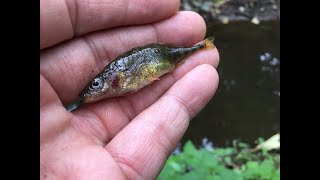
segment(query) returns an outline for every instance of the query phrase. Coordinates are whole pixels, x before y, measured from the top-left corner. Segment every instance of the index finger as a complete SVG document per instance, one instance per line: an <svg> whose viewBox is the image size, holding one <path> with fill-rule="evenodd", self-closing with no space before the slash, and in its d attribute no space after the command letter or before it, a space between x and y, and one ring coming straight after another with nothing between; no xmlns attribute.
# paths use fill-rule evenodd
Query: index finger
<svg viewBox="0 0 320 180"><path fill-rule="evenodd" d="M119 26L141 24L155 22L171 16L178 10L180 0L40 0L40 49L46 48L73 37L95 31Z"/></svg>

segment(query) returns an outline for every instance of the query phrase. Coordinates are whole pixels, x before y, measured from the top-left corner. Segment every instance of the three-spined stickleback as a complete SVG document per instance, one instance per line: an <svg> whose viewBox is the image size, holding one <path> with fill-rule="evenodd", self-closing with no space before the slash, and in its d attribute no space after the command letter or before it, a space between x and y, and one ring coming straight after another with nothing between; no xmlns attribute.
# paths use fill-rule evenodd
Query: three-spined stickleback
<svg viewBox="0 0 320 180"><path fill-rule="evenodd" d="M144 46L134 48L116 58L110 63L97 75L93 78L81 92L78 99L76 100L78 104L95 102L107 98L119 96L122 96L133 93L137 91L159 79L163 75L173 71L183 60L187 56L201 49L211 49L215 48L212 36L195 45L190 47L174 47L167 44L151 44ZM69 106L70 111L74 109L74 107Z"/></svg>

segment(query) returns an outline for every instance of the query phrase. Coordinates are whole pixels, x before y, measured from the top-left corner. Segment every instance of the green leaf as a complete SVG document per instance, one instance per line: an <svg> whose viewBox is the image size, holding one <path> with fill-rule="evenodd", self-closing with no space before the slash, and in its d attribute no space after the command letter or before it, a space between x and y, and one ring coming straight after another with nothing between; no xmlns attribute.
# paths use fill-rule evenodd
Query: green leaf
<svg viewBox="0 0 320 180"><path fill-rule="evenodd" d="M199 160L200 160L198 157L199 155L197 150L191 141L189 141L184 145L183 150L183 157L182 157L185 162L186 162L188 166L189 165L193 167L195 167L199 164Z"/></svg>
<svg viewBox="0 0 320 180"><path fill-rule="evenodd" d="M231 161L231 157L228 156L224 158L225 163L227 164L231 164L232 160Z"/></svg>
<svg viewBox="0 0 320 180"><path fill-rule="evenodd" d="M183 180L191 180L200 179L204 179L205 178L205 174L199 173L192 171L193 172L186 173L184 177L183 176Z"/></svg>
<svg viewBox="0 0 320 180"><path fill-rule="evenodd" d="M223 180L220 176L216 175L208 175L210 176L206 176L205 179L208 180Z"/></svg>
<svg viewBox="0 0 320 180"><path fill-rule="evenodd" d="M280 180L280 154L268 152L265 148L261 151L251 151L248 149L243 149L238 152L239 144L243 147L249 147L244 143L238 142L236 146L224 148L215 148L212 150L208 150L204 148L197 149L190 140L183 146L183 150L180 153L169 157L162 171L157 179L159 180L176 179L174 180L196 179L225 180L223 179L242 180ZM240 168L236 167L240 165Z"/></svg>
<svg viewBox="0 0 320 180"><path fill-rule="evenodd" d="M235 180L240 180L242 179L240 174L235 172L235 171L230 170L225 168L224 168L220 170L219 173L220 176L222 180L228 180L226 179Z"/></svg>
<svg viewBox="0 0 320 180"><path fill-rule="evenodd" d="M234 153L234 149L232 148L216 148L218 149L214 149L213 152L215 155L224 156L230 155Z"/></svg>
<svg viewBox="0 0 320 180"><path fill-rule="evenodd" d="M182 170L182 169L181 165L173 161L174 162L171 162L167 165L172 166L170 167L176 171L181 172Z"/></svg>
<svg viewBox="0 0 320 180"><path fill-rule="evenodd" d="M197 150L191 141L187 141L183 148L184 153L188 155L193 155L197 153Z"/></svg>
<svg viewBox="0 0 320 180"><path fill-rule="evenodd" d="M248 169L257 169L259 166L258 162L252 161L248 161L246 165Z"/></svg>
<svg viewBox="0 0 320 180"><path fill-rule="evenodd" d="M271 178L273 174L274 169L274 165L272 161L270 160L264 160L260 165L259 169L259 173L261 176L261 178L266 179L271 179Z"/></svg>
<svg viewBox="0 0 320 180"><path fill-rule="evenodd" d="M237 145L241 148L246 149L250 146L246 143L243 143L241 142Z"/></svg>
<svg viewBox="0 0 320 180"><path fill-rule="evenodd" d="M259 166L258 162L250 161L248 161L244 167L244 169L243 167L244 171L243 174L244 178L249 179L255 179L259 177Z"/></svg>
<svg viewBox="0 0 320 180"><path fill-rule="evenodd" d="M277 169L272 178L272 180L280 180L280 169Z"/></svg>
<svg viewBox="0 0 320 180"><path fill-rule="evenodd" d="M203 167L208 169L208 171L212 171L217 165L218 167L218 160L214 157L212 153L204 149L201 149L199 152L199 161L201 165L202 167L203 165Z"/></svg>

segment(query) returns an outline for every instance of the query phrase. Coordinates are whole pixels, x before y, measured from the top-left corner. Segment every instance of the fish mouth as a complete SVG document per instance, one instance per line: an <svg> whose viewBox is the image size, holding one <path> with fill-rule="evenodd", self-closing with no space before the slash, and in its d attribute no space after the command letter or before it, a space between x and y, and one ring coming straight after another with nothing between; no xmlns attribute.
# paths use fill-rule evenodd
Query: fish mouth
<svg viewBox="0 0 320 180"><path fill-rule="evenodd" d="M87 93L91 90L87 87L85 88L80 92L78 96L83 99L84 99L89 95L91 94Z"/></svg>
<svg viewBox="0 0 320 180"><path fill-rule="evenodd" d="M82 103L91 103L96 102L104 98L105 95L102 93L101 94L89 95L91 94L83 95L84 96L79 98L82 98Z"/></svg>
<svg viewBox="0 0 320 180"><path fill-rule="evenodd" d="M85 87L79 94L78 96L82 99L82 103L86 103L91 101L90 100L93 96L93 94L89 92L93 91L88 87Z"/></svg>

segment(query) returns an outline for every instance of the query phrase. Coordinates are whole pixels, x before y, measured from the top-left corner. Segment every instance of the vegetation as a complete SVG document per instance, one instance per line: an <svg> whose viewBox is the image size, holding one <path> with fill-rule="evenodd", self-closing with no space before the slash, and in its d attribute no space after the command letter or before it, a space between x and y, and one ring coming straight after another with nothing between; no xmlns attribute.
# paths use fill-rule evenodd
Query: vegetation
<svg viewBox="0 0 320 180"><path fill-rule="evenodd" d="M248 144L234 140L233 147L219 148L214 148L211 146L205 146L197 149L191 141L188 141L183 147L182 152L170 156L166 163L164 168L158 178L158 180L162 180L173 179L177 180L182 179L199 179L222 180L226 179L239 180L280 180L280 156L279 152L280 146L280 135L278 134L265 141L261 138L258 139L256 143L259 144L254 148L250 148L249 144Z"/></svg>

